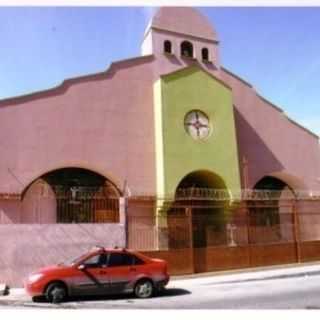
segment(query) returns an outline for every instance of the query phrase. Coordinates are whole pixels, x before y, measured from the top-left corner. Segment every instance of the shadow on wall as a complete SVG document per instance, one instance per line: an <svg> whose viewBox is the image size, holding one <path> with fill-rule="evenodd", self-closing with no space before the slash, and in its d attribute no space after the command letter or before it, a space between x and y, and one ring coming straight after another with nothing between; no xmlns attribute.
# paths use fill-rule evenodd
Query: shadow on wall
<svg viewBox="0 0 320 320"><path fill-rule="evenodd" d="M180 66L182 66L182 63L181 62L175 55L171 54L167 54L165 55L166 57L170 62L170 63Z"/></svg>
<svg viewBox="0 0 320 320"><path fill-rule="evenodd" d="M242 160L244 156L247 161L248 165L249 179L249 188L252 188L255 182L262 176L267 175L271 172L283 171L284 167L279 160L258 134L256 130L252 127L234 106L235 125L236 127L238 146L239 158L241 171L243 171L243 165ZM243 173L241 176L243 186Z"/></svg>

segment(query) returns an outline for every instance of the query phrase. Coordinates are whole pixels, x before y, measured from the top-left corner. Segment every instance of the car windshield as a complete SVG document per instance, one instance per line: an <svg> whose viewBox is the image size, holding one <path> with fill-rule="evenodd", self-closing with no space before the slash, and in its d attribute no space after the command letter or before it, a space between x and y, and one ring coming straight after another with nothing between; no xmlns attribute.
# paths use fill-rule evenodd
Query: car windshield
<svg viewBox="0 0 320 320"><path fill-rule="evenodd" d="M74 265L78 263L86 257L88 256L88 252L84 254L82 254L82 255L72 259L70 259L64 262L65 265Z"/></svg>

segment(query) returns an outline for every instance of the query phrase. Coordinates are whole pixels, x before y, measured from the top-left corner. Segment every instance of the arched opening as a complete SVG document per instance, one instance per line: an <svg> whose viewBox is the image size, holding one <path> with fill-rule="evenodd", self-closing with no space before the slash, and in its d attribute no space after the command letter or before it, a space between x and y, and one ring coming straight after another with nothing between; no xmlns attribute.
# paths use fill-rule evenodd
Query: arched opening
<svg viewBox="0 0 320 320"><path fill-rule="evenodd" d="M283 180L273 176L265 176L255 184L254 189L259 195L259 201L248 201L250 226L249 235L249 241L252 243L279 242L283 240L293 240L293 221L292 202L295 198L295 193L292 187L290 186Z"/></svg>
<svg viewBox="0 0 320 320"><path fill-rule="evenodd" d="M172 45L171 41L167 40L165 40L164 43L164 53L171 54L172 54Z"/></svg>
<svg viewBox="0 0 320 320"><path fill-rule="evenodd" d="M175 201L171 208L168 215L169 237L169 247L174 248L180 248L188 246L187 242L190 238L182 236L190 233L190 223L192 232L192 243L188 243L194 248L201 248L227 243L226 224L228 213L229 193L222 178L212 172L205 170L198 170L187 175L181 180L176 189L175 197ZM189 213L189 220L186 218L179 218L179 214L176 212L180 210L181 217L183 217L187 209Z"/></svg>
<svg viewBox="0 0 320 320"><path fill-rule="evenodd" d="M201 55L202 53L202 60L206 62L210 61L209 60L209 52L208 48L202 48Z"/></svg>
<svg viewBox="0 0 320 320"><path fill-rule="evenodd" d="M183 41L181 44L181 55L182 57L193 58L193 47L192 43L191 43L188 41Z"/></svg>
<svg viewBox="0 0 320 320"><path fill-rule="evenodd" d="M197 189L203 189L222 190L220 191L226 190L226 187L224 182L223 179L219 176L209 171L205 170L200 170L191 173L185 176L180 182L176 190L177 193L182 190L190 189L191 190L192 188Z"/></svg>
<svg viewBox="0 0 320 320"><path fill-rule="evenodd" d="M53 210L52 206L55 206L56 223L94 223L119 222L119 200L120 192L114 183L105 177L95 172L86 169L70 167L72 168L64 168L52 171L45 174L31 184L24 193L23 199L33 199L33 201L43 201L48 198L54 198L54 202L51 201L51 211ZM30 200L25 200L26 206L30 208Z"/></svg>
<svg viewBox="0 0 320 320"><path fill-rule="evenodd" d="M32 224L33 223L44 223L48 224L57 222L57 216L56 212L57 204L57 200L54 192L51 186L43 179L39 178L29 185L27 189L24 192L22 198L22 206L21 210L20 223Z"/></svg>

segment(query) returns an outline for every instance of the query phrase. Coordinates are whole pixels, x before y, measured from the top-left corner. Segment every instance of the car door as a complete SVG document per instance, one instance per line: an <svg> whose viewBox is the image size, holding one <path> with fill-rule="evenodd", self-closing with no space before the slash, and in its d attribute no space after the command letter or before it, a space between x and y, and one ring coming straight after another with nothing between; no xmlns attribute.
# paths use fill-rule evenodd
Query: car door
<svg viewBox="0 0 320 320"><path fill-rule="evenodd" d="M131 285L137 274L139 270L135 264L135 257L129 253L113 252L109 254L108 265L108 274L110 281L110 292L115 293L119 293L129 291L132 289Z"/></svg>
<svg viewBox="0 0 320 320"><path fill-rule="evenodd" d="M104 254L96 254L89 257L85 260L80 263L77 268L77 273L73 280L73 293L79 295L96 295L103 294L109 290L109 284L110 286L109 278L107 272L107 254L103 253Z"/></svg>

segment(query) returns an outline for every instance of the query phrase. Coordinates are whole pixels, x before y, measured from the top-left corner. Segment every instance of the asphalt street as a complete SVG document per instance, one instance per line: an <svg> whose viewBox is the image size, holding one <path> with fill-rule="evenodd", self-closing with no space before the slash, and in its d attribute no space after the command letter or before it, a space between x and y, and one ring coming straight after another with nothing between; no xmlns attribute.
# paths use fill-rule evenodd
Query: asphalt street
<svg viewBox="0 0 320 320"><path fill-rule="evenodd" d="M97 298L80 298L59 304L51 304L44 302L35 303L25 294L23 289L12 289L9 296L0 297L0 308L20 308L57 309L132 309L305 309L320 309L320 265L254 272L247 272L235 274L207 276L172 280L164 293L149 299L137 299L131 295L121 296L109 296Z"/></svg>

